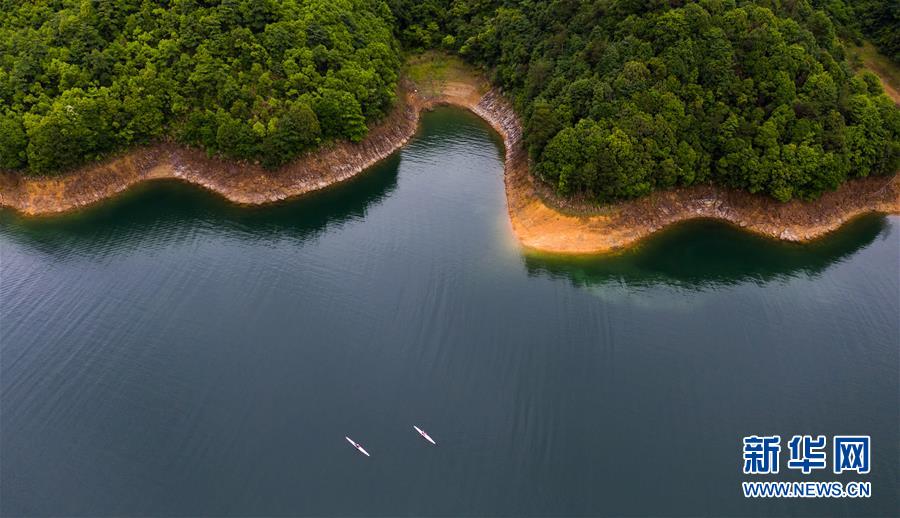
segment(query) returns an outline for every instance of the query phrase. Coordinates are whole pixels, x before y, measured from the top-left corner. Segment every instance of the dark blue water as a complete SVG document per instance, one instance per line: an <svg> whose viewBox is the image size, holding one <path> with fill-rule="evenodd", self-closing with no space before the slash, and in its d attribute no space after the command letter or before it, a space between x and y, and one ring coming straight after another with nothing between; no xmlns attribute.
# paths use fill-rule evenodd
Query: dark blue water
<svg viewBox="0 0 900 518"><path fill-rule="evenodd" d="M241 209L197 188L175 183L150 184L105 204L63 218L27 219L0 211L0 511L4 516L291 515L847 515L896 515L900 505L900 243L898 218L866 217L811 245L791 245L762 239L714 222L694 222L666 231L624 255L579 259L525 255L514 242L506 215L500 142L485 124L465 112L445 108L425 116L419 136L402 152L348 184L277 206ZM786 443L780 476L743 476L741 439L753 434L871 434L874 461L870 475L786 474ZM851 500L746 500L741 493L741 480L871 480L873 498ZM439 443L431 447L412 430L413 423L425 428ZM363 457L346 443L345 434L362 443L373 457Z"/></svg>

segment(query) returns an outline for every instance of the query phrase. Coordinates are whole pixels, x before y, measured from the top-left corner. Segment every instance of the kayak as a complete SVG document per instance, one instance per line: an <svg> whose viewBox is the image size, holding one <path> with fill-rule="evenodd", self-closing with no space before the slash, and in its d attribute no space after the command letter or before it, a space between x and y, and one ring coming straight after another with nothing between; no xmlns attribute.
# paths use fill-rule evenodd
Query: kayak
<svg viewBox="0 0 900 518"><path fill-rule="evenodd" d="M417 426L414 426L414 429L425 439L431 443L431 444L436 445L436 443L425 431L421 429Z"/></svg>
<svg viewBox="0 0 900 518"><path fill-rule="evenodd" d="M359 444L355 442L351 439L350 438L345 436L346 440L358 450L358 451L367 456L370 457L370 454Z"/></svg>

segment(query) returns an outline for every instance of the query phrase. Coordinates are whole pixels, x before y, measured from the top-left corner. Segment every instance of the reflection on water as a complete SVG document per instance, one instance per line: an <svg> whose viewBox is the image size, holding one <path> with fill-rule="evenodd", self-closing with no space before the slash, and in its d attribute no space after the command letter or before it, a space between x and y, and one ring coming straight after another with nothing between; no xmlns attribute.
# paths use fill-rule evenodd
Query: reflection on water
<svg viewBox="0 0 900 518"><path fill-rule="evenodd" d="M197 238L196 230L227 235L231 238L252 242L289 238L300 242L312 239L329 228L336 228L347 222L363 219L371 206L380 203L396 189L399 155L393 155L368 171L346 182L301 198L259 207L249 207L236 205L200 187L173 180L163 180L141 184L123 194L80 211L67 214L36 218L22 217L7 209L0 209L0 223L4 228L5 237L48 254L62 254L83 247L115 253Z"/></svg>
<svg viewBox="0 0 900 518"><path fill-rule="evenodd" d="M577 286L590 287L621 284L636 287L666 284L689 289L703 289L749 282L762 283L781 280L800 275L815 277L837 262L845 260L877 239L889 239L890 229L885 216L869 215L854 220L824 238L804 244L782 242L749 233L723 222L708 220L689 221L665 230L625 252L602 257L570 257L531 253L524 256L523 260L530 275L567 279Z"/></svg>
<svg viewBox="0 0 900 518"><path fill-rule="evenodd" d="M400 154L359 178L322 193L268 207L240 208L196 187L170 182L151 184L76 214L36 220L0 211L0 516L361 516L832 515L891 515L898 507L899 406L900 264L896 217L866 217L811 245L789 245L755 237L715 222L694 222L671 229L618 256L579 259L526 256L513 243L504 204L501 141L483 122L467 112L444 108L424 116L422 130ZM740 439L744 434L870 434L873 441L873 498L850 501L749 501L740 497ZM343 440L348 434L373 455L364 459ZM411 426L426 428L439 446L425 444Z"/></svg>
<svg viewBox="0 0 900 518"><path fill-rule="evenodd" d="M191 239L198 239L209 232L250 243L289 238L302 243L344 223L364 219L370 207L390 197L396 188L400 156L396 154L361 176L340 185L303 198L260 207L238 206L198 187L170 179L142 185L119 197L72 214L29 219L0 208L0 221L6 238L45 254L64 256L87 246L95 257ZM872 214L858 218L825 237L806 244L781 242L744 231L726 223L712 220L689 221L664 230L624 252L600 256L568 256L530 252L520 254L529 275L565 279L580 287L619 286L639 288L662 284L691 290L750 282L759 283L782 280L798 275L817 276L832 264L844 260L877 239L887 239L892 229L884 216Z"/></svg>

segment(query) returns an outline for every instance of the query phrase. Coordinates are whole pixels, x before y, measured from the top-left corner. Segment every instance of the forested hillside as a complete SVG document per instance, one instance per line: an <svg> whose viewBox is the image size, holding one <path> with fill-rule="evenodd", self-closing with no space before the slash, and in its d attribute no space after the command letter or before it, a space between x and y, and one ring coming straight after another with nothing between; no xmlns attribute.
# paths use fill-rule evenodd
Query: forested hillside
<svg viewBox="0 0 900 518"><path fill-rule="evenodd" d="M811 0L47 0L26 2L0 0L0 168L42 173L64 170L133 145L166 137L234 158L259 160L272 168L329 139L362 139L367 125L390 109L396 94L401 49L442 48L482 67L515 103L525 123L525 135L537 175L563 194L601 200L638 197L656 189L710 182L782 199L813 198L852 177L895 173L900 165L900 111L883 95L876 76L852 72L837 33L863 29L885 48L896 50L898 30L894 0Z"/></svg>
<svg viewBox="0 0 900 518"><path fill-rule="evenodd" d="M235 158L263 160L269 166L279 165L325 139L360 139L367 133L366 122L386 112L394 101L399 62L391 12L383 1L365 0L0 0L0 167L42 172L63 170L119 149L165 136Z"/></svg>
<svg viewBox="0 0 900 518"><path fill-rule="evenodd" d="M491 70L495 81L513 97L526 122L526 135L538 174L564 194L577 193L600 200L635 197L656 189L707 181L769 195L781 200L814 197L851 177L895 173L900 161L900 111L882 94L879 80L871 74L854 75L846 61L830 17L804 0L790 2L717 0L658 2L634 0L557 0L546 2L523 0L394 0L392 6L401 25L397 33L408 47L444 46Z"/></svg>
<svg viewBox="0 0 900 518"><path fill-rule="evenodd" d="M814 0L814 5L827 11L832 18L838 30L838 34L843 38L858 44L865 37L874 42L881 52L892 60L895 64L900 65L900 2L896 0Z"/></svg>

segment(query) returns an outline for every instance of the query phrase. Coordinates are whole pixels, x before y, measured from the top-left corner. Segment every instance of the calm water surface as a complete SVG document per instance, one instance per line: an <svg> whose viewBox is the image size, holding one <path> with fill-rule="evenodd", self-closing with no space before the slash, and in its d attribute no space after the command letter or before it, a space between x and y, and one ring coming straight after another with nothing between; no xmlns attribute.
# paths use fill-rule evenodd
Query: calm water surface
<svg viewBox="0 0 900 518"><path fill-rule="evenodd" d="M3 515L780 515L892 515L900 508L900 323L900 218L866 217L806 247L772 242L709 221L681 225L627 253L607 258L566 259L523 254L511 237L503 192L501 142L483 122L459 110L443 109L425 116L419 136L401 152L362 177L323 193L269 208L238 208L194 187L171 183L152 184L75 215L35 220L0 212L0 510ZM741 495L741 438L753 434L871 434L873 498L865 500L746 501ZM821 472L810 476L780 474L776 480L854 480ZM427 429L439 444L433 448L414 434L413 423ZM347 434L363 444L373 457L363 458L344 441Z"/></svg>

